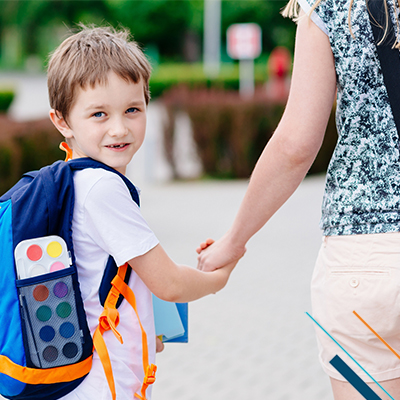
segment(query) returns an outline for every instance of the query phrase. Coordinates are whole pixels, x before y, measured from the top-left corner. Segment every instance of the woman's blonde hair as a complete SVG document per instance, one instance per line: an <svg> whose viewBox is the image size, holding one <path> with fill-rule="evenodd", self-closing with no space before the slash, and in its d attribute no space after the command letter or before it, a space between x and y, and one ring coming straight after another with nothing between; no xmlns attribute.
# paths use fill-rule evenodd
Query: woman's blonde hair
<svg viewBox="0 0 400 400"><path fill-rule="evenodd" d="M289 0L288 4L285 7L282 12L282 15L285 17L291 18L295 21L297 21L299 17L299 7L298 0ZM384 31L382 38L379 42L378 45L382 43L388 35L391 24L389 22L390 16L388 8L386 1L383 1L385 10L385 26L381 26L377 21L375 21L377 25L381 27ZM398 16L396 12L396 31L397 33L395 42L392 46L400 50L400 42L398 34L400 30L400 24ZM355 0L350 0L349 8L348 13L348 22L350 33L354 39L354 35L351 26L351 11L354 1ZM311 9L309 14L310 16L315 9L323 0L316 0ZM396 10L396 0L393 0L394 7ZM400 0L397 0L397 6L400 7ZM368 1L370 0L365 0L368 8Z"/></svg>

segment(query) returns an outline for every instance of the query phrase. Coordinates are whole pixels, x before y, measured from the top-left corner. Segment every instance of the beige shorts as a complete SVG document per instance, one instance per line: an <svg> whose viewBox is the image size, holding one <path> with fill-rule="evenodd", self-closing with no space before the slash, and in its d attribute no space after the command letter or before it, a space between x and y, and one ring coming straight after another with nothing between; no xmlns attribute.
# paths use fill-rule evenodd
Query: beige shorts
<svg viewBox="0 0 400 400"><path fill-rule="evenodd" d="M312 315L376 381L383 381L400 377L400 361L352 312L356 311L400 356L400 233L387 233L383 234L335 236L324 237L311 282ZM366 382L372 381L352 359L345 354L335 342L314 323L316 329L320 360L324 369L330 377L341 380L345 380L329 362L337 354Z"/></svg>

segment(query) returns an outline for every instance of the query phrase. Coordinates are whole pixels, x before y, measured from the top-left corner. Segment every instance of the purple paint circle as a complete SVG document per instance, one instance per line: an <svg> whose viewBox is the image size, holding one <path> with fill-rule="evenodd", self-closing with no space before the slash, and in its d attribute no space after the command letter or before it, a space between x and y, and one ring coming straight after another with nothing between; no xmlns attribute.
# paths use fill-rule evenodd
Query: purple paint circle
<svg viewBox="0 0 400 400"><path fill-rule="evenodd" d="M68 293L68 286L63 282L57 282L54 286L53 291L54 295L58 297L58 298L62 298L66 296Z"/></svg>

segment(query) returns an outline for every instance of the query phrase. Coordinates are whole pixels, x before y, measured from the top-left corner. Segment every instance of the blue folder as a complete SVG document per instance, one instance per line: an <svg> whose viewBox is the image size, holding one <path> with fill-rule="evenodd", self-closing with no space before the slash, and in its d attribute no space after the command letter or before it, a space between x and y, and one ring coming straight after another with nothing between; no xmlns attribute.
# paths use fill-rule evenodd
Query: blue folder
<svg viewBox="0 0 400 400"><path fill-rule="evenodd" d="M153 295L153 305L156 335L162 337L163 342L169 342L188 343L188 303L172 303L161 300Z"/></svg>

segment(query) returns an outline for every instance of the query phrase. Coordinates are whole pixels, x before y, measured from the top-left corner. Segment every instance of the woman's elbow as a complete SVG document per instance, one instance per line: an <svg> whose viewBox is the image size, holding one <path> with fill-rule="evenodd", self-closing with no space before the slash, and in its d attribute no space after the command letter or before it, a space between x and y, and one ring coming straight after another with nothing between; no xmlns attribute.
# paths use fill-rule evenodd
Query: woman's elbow
<svg viewBox="0 0 400 400"><path fill-rule="evenodd" d="M323 134L310 137L308 133L304 135L299 134L293 135L287 135L275 138L277 143L276 144L277 148L275 149L283 158L289 164L294 167L310 167L315 159L322 144Z"/></svg>

